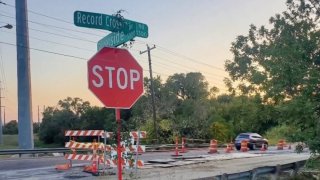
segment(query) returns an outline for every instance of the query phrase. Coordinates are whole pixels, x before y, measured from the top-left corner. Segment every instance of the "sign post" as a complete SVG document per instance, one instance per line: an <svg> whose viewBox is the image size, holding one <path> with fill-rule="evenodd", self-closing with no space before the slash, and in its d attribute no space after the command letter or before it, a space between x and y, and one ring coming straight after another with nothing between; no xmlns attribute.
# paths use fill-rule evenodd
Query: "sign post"
<svg viewBox="0 0 320 180"><path fill-rule="evenodd" d="M126 49L112 48L105 47L95 54L88 62L88 80L89 88L97 97L107 108L115 108L115 112L117 124L117 142L118 172L118 176L119 180L123 179L122 178L122 170L121 125L120 109L130 109L133 105L140 97L143 93L143 72L142 68Z"/></svg>
<svg viewBox="0 0 320 180"><path fill-rule="evenodd" d="M120 113L120 109L115 109L116 119L118 128L117 131L117 149L118 165L118 179L121 180L122 180L122 157L121 146L120 148L121 144L121 124Z"/></svg>
<svg viewBox="0 0 320 180"><path fill-rule="evenodd" d="M126 49L109 48L111 47L116 47L136 37L148 38L148 26L145 24L125 19L118 16L114 16L98 13L79 11L74 11L74 23L76 26L83 27L107 30L113 32L100 40L97 45L98 52L88 61L88 83L89 88L104 105L106 107L115 109L116 120L118 125L117 132L117 136L118 172L118 179L122 180L121 129L120 109L130 109L143 93L143 75L142 68Z"/></svg>

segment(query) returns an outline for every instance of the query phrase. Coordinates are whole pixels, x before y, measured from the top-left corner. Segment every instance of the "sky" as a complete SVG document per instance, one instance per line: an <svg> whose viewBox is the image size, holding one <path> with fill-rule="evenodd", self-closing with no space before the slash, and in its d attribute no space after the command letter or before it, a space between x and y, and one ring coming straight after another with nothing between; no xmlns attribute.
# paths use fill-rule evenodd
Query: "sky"
<svg viewBox="0 0 320 180"><path fill-rule="evenodd" d="M39 117L41 122L43 107L57 106L58 101L70 97L78 97L91 103L91 105L103 106L88 88L87 75L87 61L97 52L97 42L111 32L110 31L79 27L73 25L73 12L78 11L85 11L113 15L119 10L124 10L121 15L127 19L147 24L149 29L149 38L135 38L135 42L129 50L143 68L144 76L149 76L147 53L140 55L140 51L146 50L146 45L157 47L151 51L152 65L154 76L160 75L164 83L168 76L178 73L201 72L209 83L209 87L215 86L219 88L222 93L225 89L223 79L229 75L224 71L225 60L233 58L229 48L238 35L247 35L251 23L257 26L267 25L270 17L282 12L286 9L285 0L165 0L137 1L127 0L79 0L75 1L69 0L27 0L30 49L31 83L32 95L33 122L37 122ZM0 27L8 23L14 26L12 30L0 28L0 74L3 112L5 110L5 121L18 120L17 109L17 77L15 4L15 0L0 0L7 5L0 4Z"/></svg>

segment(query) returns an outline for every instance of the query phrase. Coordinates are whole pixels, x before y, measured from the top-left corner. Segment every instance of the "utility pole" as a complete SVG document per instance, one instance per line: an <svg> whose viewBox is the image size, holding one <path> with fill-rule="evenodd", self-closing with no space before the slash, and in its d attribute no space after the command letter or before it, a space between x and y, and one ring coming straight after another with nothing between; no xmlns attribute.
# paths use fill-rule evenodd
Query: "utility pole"
<svg viewBox="0 0 320 180"><path fill-rule="evenodd" d="M2 110L1 112L2 108L2 100L3 96L2 98L2 93L1 80L0 83L0 144L3 144L3 132L2 117Z"/></svg>
<svg viewBox="0 0 320 180"><path fill-rule="evenodd" d="M18 136L19 148L22 149L33 149L34 147L33 133L32 116L31 82L30 77L30 60L29 37L28 25L27 4L27 0L15 0L16 10L16 27L17 61L17 65L18 99L18 128L19 132Z"/></svg>
<svg viewBox="0 0 320 180"><path fill-rule="evenodd" d="M150 88L151 92L152 104L153 115L154 125L154 129L155 131L157 144L159 144L159 138L157 124L156 119L156 115L155 102L154 91L153 76L152 71L151 56L150 51L156 48L155 45L151 48L150 48L148 44L147 46L147 50L143 51L140 51L140 54L142 54L147 52L148 54L149 68L150 78L151 90Z"/></svg>
<svg viewBox="0 0 320 180"><path fill-rule="evenodd" d="M6 124L6 119L5 106L3 106L4 108L4 125L3 126L7 125Z"/></svg>
<svg viewBox="0 0 320 180"><path fill-rule="evenodd" d="M39 132L40 130L40 113L39 104L38 106L38 122Z"/></svg>

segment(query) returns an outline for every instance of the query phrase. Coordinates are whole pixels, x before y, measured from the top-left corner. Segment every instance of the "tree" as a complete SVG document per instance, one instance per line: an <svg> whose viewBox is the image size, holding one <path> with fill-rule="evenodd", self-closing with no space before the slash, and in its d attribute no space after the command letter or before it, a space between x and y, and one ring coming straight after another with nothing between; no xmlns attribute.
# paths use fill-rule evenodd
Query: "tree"
<svg viewBox="0 0 320 180"><path fill-rule="evenodd" d="M9 122L5 124L3 131L3 134L18 134L18 124L16 120L13 120L9 121Z"/></svg>
<svg viewBox="0 0 320 180"><path fill-rule="evenodd" d="M320 40L319 19L320 11L319 0L287 0L287 11L270 18L270 30L263 26L259 28L251 24L248 36L238 36L236 40L232 45L231 50L234 56L233 60L227 60L225 66L233 82L240 84L239 88L243 94L264 94L265 103L268 103L289 108L293 108L291 103L295 104L303 99L308 107L315 113L318 102L320 83ZM302 121L298 114L293 114L291 117L293 123L301 129L300 136L317 139L316 146L312 146L313 152L319 152L320 148L319 132L320 124L320 117L314 118L309 118ZM310 111L300 111L310 117ZM306 142L310 145L316 142ZM283 108L278 109L283 111Z"/></svg>
<svg viewBox="0 0 320 180"><path fill-rule="evenodd" d="M189 99L203 99L207 98L209 94L208 91L208 83L205 79L205 78L201 73L197 72L189 72L191 73L183 74L184 73L179 74L175 74L171 76L168 77L165 87L169 90L169 94L173 94L177 96L177 98L184 100Z"/></svg>
<svg viewBox="0 0 320 180"><path fill-rule="evenodd" d="M52 143L56 143L63 144L65 140L64 134L65 130L74 129L79 129L83 127L81 117L90 107L90 103L79 98L75 98L67 97L67 98L58 102L58 107L54 108L55 107L47 107L43 113L43 117L40 131L39 136L40 140L48 144Z"/></svg>

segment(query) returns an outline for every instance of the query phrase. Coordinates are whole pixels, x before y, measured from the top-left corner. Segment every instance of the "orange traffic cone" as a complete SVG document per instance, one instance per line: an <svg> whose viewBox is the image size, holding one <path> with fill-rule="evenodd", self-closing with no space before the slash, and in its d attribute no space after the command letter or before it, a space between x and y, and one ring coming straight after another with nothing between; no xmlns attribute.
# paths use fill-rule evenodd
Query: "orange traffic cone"
<svg viewBox="0 0 320 180"><path fill-rule="evenodd" d="M227 144L227 146L225 150L226 153L230 153L231 152L231 148L229 144Z"/></svg>
<svg viewBox="0 0 320 180"><path fill-rule="evenodd" d="M180 153L186 153L187 151L186 147L185 146L186 142L186 138L184 136L182 139L182 145Z"/></svg>
<svg viewBox="0 0 320 180"><path fill-rule="evenodd" d="M277 145L277 150L283 150L284 144L284 140L282 139L280 139Z"/></svg>
<svg viewBox="0 0 320 180"><path fill-rule="evenodd" d="M71 168L70 164L69 163L65 163L67 164L58 165L54 168L57 170L67 170Z"/></svg>
<svg viewBox="0 0 320 180"><path fill-rule="evenodd" d="M171 155L174 156L181 156L183 155L179 155L178 141L178 137L176 137L175 146L175 153Z"/></svg>
<svg viewBox="0 0 320 180"><path fill-rule="evenodd" d="M92 164L92 168L91 171L93 175L97 175L98 173L98 169L97 162L95 159Z"/></svg>
<svg viewBox="0 0 320 180"><path fill-rule="evenodd" d="M242 140L241 143L241 150L240 148L241 152L247 152L248 150L248 144L247 140Z"/></svg>
<svg viewBox="0 0 320 180"><path fill-rule="evenodd" d="M262 144L260 151L264 152L265 150L266 152L266 145L264 144Z"/></svg>
<svg viewBox="0 0 320 180"><path fill-rule="evenodd" d="M217 150L217 140L212 139L211 141L210 139L210 143L209 152L208 153L210 154L219 152Z"/></svg>

